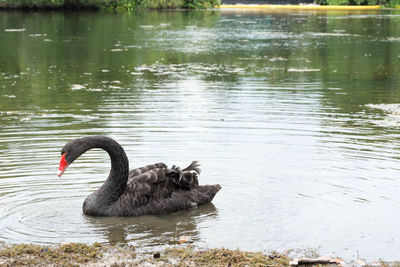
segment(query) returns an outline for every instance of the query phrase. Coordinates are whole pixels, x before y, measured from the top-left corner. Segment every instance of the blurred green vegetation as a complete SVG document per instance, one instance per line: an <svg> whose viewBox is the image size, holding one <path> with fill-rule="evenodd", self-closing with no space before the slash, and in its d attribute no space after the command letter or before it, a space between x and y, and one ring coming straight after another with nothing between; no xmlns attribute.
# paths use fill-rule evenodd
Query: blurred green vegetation
<svg viewBox="0 0 400 267"><path fill-rule="evenodd" d="M387 7L396 8L400 8L400 0L388 0L383 4Z"/></svg>
<svg viewBox="0 0 400 267"><path fill-rule="evenodd" d="M396 8L400 7L400 0L316 0L316 3L322 5L380 5L386 7L392 8Z"/></svg>
<svg viewBox="0 0 400 267"><path fill-rule="evenodd" d="M220 4L220 0L0 0L0 9L32 9L36 10L39 9L58 10L56 9L67 10L94 9L95 10L102 9L114 11L132 11L138 8L163 9L174 9L181 8L198 9L211 8Z"/></svg>
<svg viewBox="0 0 400 267"><path fill-rule="evenodd" d="M199 9L212 8L221 4L221 0L0 0L0 8L3 9L11 8L22 9L63 9L68 10L91 9L104 9L114 11L132 11L139 8L162 9L180 9L178 8ZM400 8L400 0L315 0L315 3L322 5L380 5L391 8Z"/></svg>
<svg viewBox="0 0 400 267"><path fill-rule="evenodd" d="M181 8L184 6L185 0L141 0L140 6L141 7L145 8L158 9L163 9L167 8L170 9L177 8Z"/></svg>

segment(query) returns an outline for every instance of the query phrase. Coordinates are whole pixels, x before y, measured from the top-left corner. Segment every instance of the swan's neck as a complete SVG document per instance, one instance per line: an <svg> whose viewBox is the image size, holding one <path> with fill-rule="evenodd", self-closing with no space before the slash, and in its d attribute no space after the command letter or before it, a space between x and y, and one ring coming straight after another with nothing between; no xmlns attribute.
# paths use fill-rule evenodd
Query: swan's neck
<svg viewBox="0 0 400 267"><path fill-rule="evenodd" d="M93 142L91 143L93 144L92 148L100 148L105 150L109 154L111 161L111 170L107 179L103 185L94 193L95 197L94 202L90 204L100 207L105 207L110 205L117 200L126 188L129 172L129 162L125 152L123 148L115 141L106 137L100 136L98 137L92 137Z"/></svg>

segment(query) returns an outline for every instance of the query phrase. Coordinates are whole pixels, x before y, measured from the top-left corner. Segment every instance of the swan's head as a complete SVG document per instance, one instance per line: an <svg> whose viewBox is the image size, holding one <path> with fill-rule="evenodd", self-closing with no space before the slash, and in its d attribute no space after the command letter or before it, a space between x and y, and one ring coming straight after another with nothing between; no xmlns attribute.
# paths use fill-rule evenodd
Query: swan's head
<svg viewBox="0 0 400 267"><path fill-rule="evenodd" d="M87 137L85 138L79 138L72 140L69 142L62 148L61 153L61 158L59 168L57 174L58 177L62 177L61 176L65 171L69 165L81 155L89 149L91 145L91 139Z"/></svg>

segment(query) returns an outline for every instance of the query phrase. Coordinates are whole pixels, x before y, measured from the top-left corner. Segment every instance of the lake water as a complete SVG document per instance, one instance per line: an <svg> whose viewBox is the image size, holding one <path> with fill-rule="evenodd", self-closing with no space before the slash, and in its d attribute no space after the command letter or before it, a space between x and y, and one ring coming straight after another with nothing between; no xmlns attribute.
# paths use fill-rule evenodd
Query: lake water
<svg viewBox="0 0 400 267"><path fill-rule="evenodd" d="M222 247L258 251L297 249L315 249L321 254L332 253L350 260L355 258L399 260L400 242L400 110L400 13L392 11L377 11L365 13L331 12L263 12L217 10L194 12L146 12L135 14L63 13L0 13L0 240L6 243L56 244L62 242L84 242L127 243L145 251L158 250L177 243L179 236L188 235L198 247ZM114 138L127 150L131 168L161 161L184 166L197 159L203 164L199 183L223 185L212 204L168 215L131 218L94 218L82 215L82 204L86 196L100 186L108 174L110 166L108 156L103 150L92 150L77 160L59 180L56 176L62 145L76 137L101 134Z"/></svg>

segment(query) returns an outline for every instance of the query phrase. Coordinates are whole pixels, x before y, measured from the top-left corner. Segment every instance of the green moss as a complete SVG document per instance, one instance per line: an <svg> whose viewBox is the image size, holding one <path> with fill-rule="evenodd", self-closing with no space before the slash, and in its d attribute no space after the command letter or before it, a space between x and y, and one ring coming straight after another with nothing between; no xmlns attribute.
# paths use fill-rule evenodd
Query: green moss
<svg viewBox="0 0 400 267"><path fill-rule="evenodd" d="M71 257L74 260L78 262L87 262L94 259L98 258L102 256L99 252L100 246L99 247L97 242L95 245L91 246L84 244L73 243L70 243L62 245L60 247L55 250L56 255Z"/></svg>
<svg viewBox="0 0 400 267"><path fill-rule="evenodd" d="M7 247L1 250L0 251L0 257L12 257L19 256L24 254L28 254L37 255L41 253L42 247L38 246L39 245L23 244L18 244L20 245L15 245L11 247Z"/></svg>
<svg viewBox="0 0 400 267"><path fill-rule="evenodd" d="M23 244L4 247L0 249L0 266L19 266L23 265L36 266L90 266L94 265L119 267L120 266L140 266L144 265L157 266L231 266L255 266L284 267L289 266L289 259L287 255L274 252L268 255L260 252L249 252L237 250L221 249L196 250L193 246L172 248L160 252L161 257L153 258L153 255L144 254L137 258L131 246L108 246L97 243L90 245L75 243L69 243L54 247L48 247L29 244ZM387 262L382 261L375 263L367 264L366 267L378 266L381 267L400 267L400 262ZM319 267L328 267L335 266L334 264L318 264ZM312 258L316 256L313 252L310 256Z"/></svg>
<svg viewBox="0 0 400 267"><path fill-rule="evenodd" d="M102 247L100 244L96 243L91 246L86 244L68 243L69 244L64 244L58 247L43 247L38 245L26 244L22 244L5 247L0 252L0 259L5 261L7 264L22 265L28 264L29 265L58 264L56 265L71 265L93 261L102 257L102 253L100 251Z"/></svg>
<svg viewBox="0 0 400 267"><path fill-rule="evenodd" d="M48 265L67 266L73 266L83 264L93 264L100 261L110 266L122 266L128 262L138 264L148 262L155 263L160 262L168 263L170 259L174 259L178 266L185 266L193 264L196 266L270 266L272 267L289 266L289 257L276 253L268 255L258 252L244 252L239 250L219 249L213 249L201 251L195 251L192 247L168 249L161 253L163 255L159 259L145 258L135 262L135 256L131 248L124 248L109 246L104 246L98 243L91 245L73 243L69 243L54 247L45 247L36 245L28 244L15 245L6 247L0 250L0 265L31 265L44 266ZM103 254L113 255L113 259L107 259L107 256L103 257Z"/></svg>
<svg viewBox="0 0 400 267"><path fill-rule="evenodd" d="M198 266L265 266L278 267L289 266L289 258L286 256L278 253L274 253L270 255L267 255L260 252L247 252L238 250L220 249L213 249L201 251L194 251L191 246L187 248L181 248L167 249L164 256L159 259L162 261L172 257L172 258L176 258L181 262L190 265L191 262Z"/></svg>

